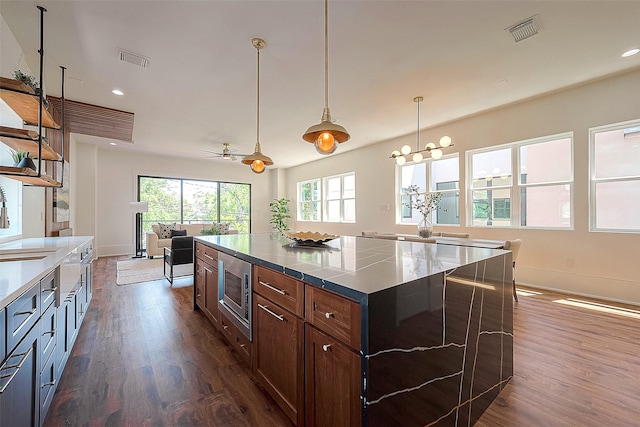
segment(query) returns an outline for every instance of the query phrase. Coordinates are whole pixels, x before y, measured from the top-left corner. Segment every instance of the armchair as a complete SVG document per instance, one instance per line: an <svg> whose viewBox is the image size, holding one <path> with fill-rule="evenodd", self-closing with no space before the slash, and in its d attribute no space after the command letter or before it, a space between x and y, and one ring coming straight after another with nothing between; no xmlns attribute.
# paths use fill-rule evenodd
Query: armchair
<svg viewBox="0 0 640 427"><path fill-rule="evenodd" d="M170 248L165 247L163 248L164 256L163 271L165 276L170 283L173 284L174 276L174 266L176 265L189 264L194 262L194 249L193 236L181 236L171 238L171 244ZM167 266L169 270L167 273Z"/></svg>

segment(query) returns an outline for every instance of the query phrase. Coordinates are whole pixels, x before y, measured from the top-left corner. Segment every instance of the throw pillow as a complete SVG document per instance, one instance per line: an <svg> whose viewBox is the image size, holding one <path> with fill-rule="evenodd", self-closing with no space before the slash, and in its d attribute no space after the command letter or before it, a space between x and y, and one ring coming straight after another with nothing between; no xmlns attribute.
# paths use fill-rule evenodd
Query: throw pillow
<svg viewBox="0 0 640 427"><path fill-rule="evenodd" d="M187 236L187 230L171 230L171 238L178 236Z"/></svg>
<svg viewBox="0 0 640 427"><path fill-rule="evenodd" d="M229 224L227 223L218 223L217 225L216 223L219 233L219 234L224 235L228 234L229 228Z"/></svg>
<svg viewBox="0 0 640 427"><path fill-rule="evenodd" d="M171 238L171 231L177 229L176 227L176 223L170 224L168 224L158 223L159 231L159 237L160 239L164 239Z"/></svg>

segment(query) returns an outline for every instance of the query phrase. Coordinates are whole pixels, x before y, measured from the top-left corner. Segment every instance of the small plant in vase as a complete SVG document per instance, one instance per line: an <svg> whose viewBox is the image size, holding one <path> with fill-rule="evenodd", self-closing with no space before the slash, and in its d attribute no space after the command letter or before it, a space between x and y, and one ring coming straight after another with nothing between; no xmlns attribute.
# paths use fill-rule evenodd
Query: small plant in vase
<svg viewBox="0 0 640 427"><path fill-rule="evenodd" d="M280 233L289 229L286 222L287 219L290 218L288 204L291 200L284 198L276 199L269 204L271 213L271 217L270 222L275 229Z"/></svg>
<svg viewBox="0 0 640 427"><path fill-rule="evenodd" d="M430 238L433 232L433 226L431 222L431 215L433 211L437 209L442 196L442 192L437 192L421 194L417 185L411 185L405 189L403 194L409 197L409 201L403 203L403 205L411 209L415 209L422 215L422 219L418 225L418 233L419 237Z"/></svg>
<svg viewBox="0 0 640 427"><path fill-rule="evenodd" d="M28 168L36 170L35 164L30 156L29 152L25 151L17 150L10 150L10 154L14 162L14 166L21 168Z"/></svg>

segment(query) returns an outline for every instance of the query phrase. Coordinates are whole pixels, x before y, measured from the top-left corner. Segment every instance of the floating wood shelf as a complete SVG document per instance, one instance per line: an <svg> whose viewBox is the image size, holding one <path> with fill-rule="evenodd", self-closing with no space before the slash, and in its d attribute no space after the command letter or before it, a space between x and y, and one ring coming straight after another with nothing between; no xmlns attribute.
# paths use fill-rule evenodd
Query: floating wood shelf
<svg viewBox="0 0 640 427"><path fill-rule="evenodd" d="M38 120L39 98L30 87L19 81L3 77L0 77L0 98L19 116L28 124L38 126ZM43 105L42 114L42 126L49 128L59 129L60 125L56 121L57 114L52 106L45 109Z"/></svg>
<svg viewBox="0 0 640 427"><path fill-rule="evenodd" d="M36 158L38 157L38 136L37 132L30 130L13 128L0 126L0 141L14 150L29 152L30 156ZM42 144L42 151L41 156L43 160L49 160L58 161L62 160L61 156L54 150L43 139Z"/></svg>
<svg viewBox="0 0 640 427"><path fill-rule="evenodd" d="M23 182L23 183L35 186L48 187L61 187L61 183L45 175L38 177L38 173L30 168L22 168L10 166L0 166L0 175L4 175L5 177Z"/></svg>

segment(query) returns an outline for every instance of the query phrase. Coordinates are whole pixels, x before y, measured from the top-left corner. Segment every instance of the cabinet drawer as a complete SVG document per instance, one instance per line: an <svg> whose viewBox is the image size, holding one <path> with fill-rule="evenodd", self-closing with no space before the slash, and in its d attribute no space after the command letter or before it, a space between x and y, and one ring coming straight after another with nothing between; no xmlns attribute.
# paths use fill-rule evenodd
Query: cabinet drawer
<svg viewBox="0 0 640 427"><path fill-rule="evenodd" d="M322 289L310 285L306 285L306 319L317 328L342 341L356 350L360 350L360 336L361 332L360 323L360 305L346 298Z"/></svg>
<svg viewBox="0 0 640 427"><path fill-rule="evenodd" d="M40 379L39 406L41 424L43 423L53 398L57 385L55 363L55 352L43 363L43 368L40 374Z"/></svg>
<svg viewBox="0 0 640 427"><path fill-rule="evenodd" d="M57 309L52 304L45 312L39 322L39 337L38 342L39 356L39 360L43 362L47 360L53 352L56 345L57 337Z"/></svg>
<svg viewBox="0 0 640 427"><path fill-rule="evenodd" d="M219 313L220 330L224 337L228 340L231 345L235 345L236 341L236 337L238 334L237 329L233 323L223 314L222 310L220 310Z"/></svg>
<svg viewBox="0 0 640 427"><path fill-rule="evenodd" d="M249 339L243 334L237 331L236 336L235 346L238 351L240 355L245 361L250 368L252 365L251 361L252 351L251 343Z"/></svg>
<svg viewBox="0 0 640 427"><path fill-rule="evenodd" d="M201 259L206 262L213 265L217 265L218 257L218 251L208 246L198 242L196 242L195 247L196 253L196 257Z"/></svg>
<svg viewBox="0 0 640 427"><path fill-rule="evenodd" d="M253 278L253 290L257 293L300 317L304 317L304 284L301 282L283 274L261 266L254 265Z"/></svg>
<svg viewBox="0 0 640 427"><path fill-rule="evenodd" d="M40 281L40 302L41 310L43 311L47 309L47 307L56 300L58 294L57 289L58 291L57 282L55 276L55 271L53 271Z"/></svg>
<svg viewBox="0 0 640 427"><path fill-rule="evenodd" d="M38 320L40 313L40 284L38 283L30 288L30 289L7 306L7 351L11 352Z"/></svg>

